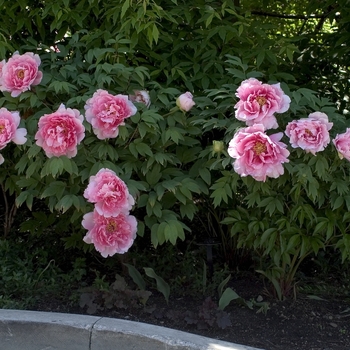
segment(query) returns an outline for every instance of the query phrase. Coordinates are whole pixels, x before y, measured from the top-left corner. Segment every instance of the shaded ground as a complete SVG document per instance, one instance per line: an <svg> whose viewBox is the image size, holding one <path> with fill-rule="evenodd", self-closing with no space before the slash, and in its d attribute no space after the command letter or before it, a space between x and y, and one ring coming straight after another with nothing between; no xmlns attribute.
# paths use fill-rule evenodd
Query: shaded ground
<svg viewBox="0 0 350 350"><path fill-rule="evenodd" d="M122 302L117 308L115 305L95 310L94 315L121 318L164 326L223 340L270 350L350 350L350 296L325 296L324 292L321 298L310 294L298 293L297 299L278 302L265 296L261 281L246 277L231 283L231 287L246 300L257 300L268 303L269 309L266 313L258 312L259 307L255 306L251 309L234 301L221 314L216 310L217 302L203 297L198 298L188 297L170 297L168 306L163 296L154 291L145 306L126 307ZM76 313L91 313L92 309L79 307L77 303L66 305L59 300L52 299L48 300L40 300L33 309L45 311ZM98 304L98 298L94 301Z"/></svg>

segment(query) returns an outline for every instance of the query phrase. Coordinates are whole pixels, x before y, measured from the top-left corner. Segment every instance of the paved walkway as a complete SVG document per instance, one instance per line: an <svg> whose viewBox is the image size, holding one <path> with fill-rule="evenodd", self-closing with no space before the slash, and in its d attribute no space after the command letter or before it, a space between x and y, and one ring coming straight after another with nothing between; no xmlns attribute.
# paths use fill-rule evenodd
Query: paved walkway
<svg viewBox="0 0 350 350"><path fill-rule="evenodd" d="M209 350L260 350L255 348L217 340L167 328L136 322L110 318L70 314L0 309L0 350L7 350L190 350L194 349Z"/></svg>

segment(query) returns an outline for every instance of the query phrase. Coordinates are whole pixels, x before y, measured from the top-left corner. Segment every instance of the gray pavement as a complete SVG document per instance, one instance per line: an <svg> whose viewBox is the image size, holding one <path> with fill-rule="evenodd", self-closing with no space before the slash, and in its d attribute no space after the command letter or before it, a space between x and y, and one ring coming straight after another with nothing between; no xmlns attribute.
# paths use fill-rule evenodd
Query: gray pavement
<svg viewBox="0 0 350 350"><path fill-rule="evenodd" d="M0 350L130 350L190 350L194 349L209 350L260 350L255 348L217 340L167 328L136 322L110 318L69 314L0 309Z"/></svg>

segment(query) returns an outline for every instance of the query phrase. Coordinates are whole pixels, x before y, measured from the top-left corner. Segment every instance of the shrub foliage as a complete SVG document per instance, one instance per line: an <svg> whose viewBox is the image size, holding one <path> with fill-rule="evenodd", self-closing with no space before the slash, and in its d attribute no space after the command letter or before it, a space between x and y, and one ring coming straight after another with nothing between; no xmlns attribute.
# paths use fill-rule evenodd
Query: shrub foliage
<svg viewBox="0 0 350 350"><path fill-rule="evenodd" d="M42 83L16 98L5 92L0 98L0 106L21 113L21 126L28 129L28 140L24 146L9 145L2 151L5 161L0 168L0 180L6 200L15 197L16 206L26 205L31 210L36 200L42 200L52 214L40 210L21 224L21 230L39 234L49 225L62 233L68 247L83 247L81 219L92 207L82 196L90 176L105 167L115 171L126 183L136 202L134 212L138 219L138 235L148 235L154 247L167 242L174 244L191 234L191 221L199 214L209 215L208 234L219 237L228 256L230 251L240 248L253 250L261 258L261 271L275 286L280 297L290 290L298 266L305 257L329 246L339 249L344 262L350 255L350 235L348 227L350 221L349 164L347 160L340 160L332 144L315 156L290 147L290 162L284 165L285 173L278 178L259 183L250 177L242 178L232 170L232 160L226 152L228 142L242 123L234 118L235 91L243 80L253 77L268 83L279 83L292 102L289 111L277 117L282 132L291 120L302 118L315 111L325 112L334 124L331 134L332 139L350 125L347 116L349 71L347 42L350 11L345 0L283 3L260 1L225 1L197 0L191 3L180 0L118 0L104 1L98 0L16 1L2 0L0 14L0 59L7 59L16 51L37 53L41 59ZM151 98L150 108L137 103L138 112L126 122L115 139L97 140L89 124L84 122L87 132L75 158L60 157L47 158L34 139L39 118L56 110L61 103L84 114L84 105L97 89L104 89L114 94L132 94L134 90L148 90ZM187 114L175 106L176 98L187 89L193 93L196 106ZM6 206L6 217L13 215L9 200ZM216 148L212 141L222 141L224 147ZM7 232L11 221L6 219Z"/></svg>

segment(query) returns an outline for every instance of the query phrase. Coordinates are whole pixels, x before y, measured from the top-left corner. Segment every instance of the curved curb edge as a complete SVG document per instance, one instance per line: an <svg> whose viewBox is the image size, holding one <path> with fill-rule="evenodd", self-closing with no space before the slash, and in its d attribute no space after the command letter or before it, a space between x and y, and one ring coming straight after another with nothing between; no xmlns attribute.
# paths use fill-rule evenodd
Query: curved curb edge
<svg viewBox="0 0 350 350"><path fill-rule="evenodd" d="M262 350L255 348L236 344L205 337L168 328L143 323L111 318L71 314L1 309L0 314L0 349L5 350L116 350L234 350Z"/></svg>

